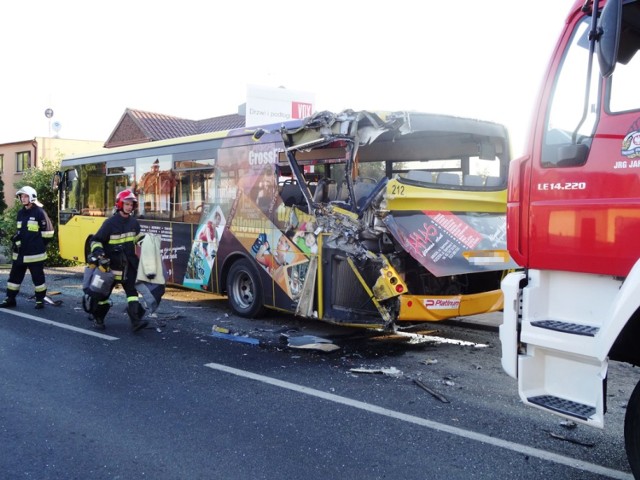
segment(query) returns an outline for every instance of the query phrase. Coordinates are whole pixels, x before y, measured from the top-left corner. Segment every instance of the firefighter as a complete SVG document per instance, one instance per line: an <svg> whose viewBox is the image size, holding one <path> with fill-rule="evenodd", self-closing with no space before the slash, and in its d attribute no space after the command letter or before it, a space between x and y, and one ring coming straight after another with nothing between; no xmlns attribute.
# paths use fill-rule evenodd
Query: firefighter
<svg viewBox="0 0 640 480"><path fill-rule="evenodd" d="M54 229L52 224L42 205L37 199L37 194L35 189L29 186L23 186L15 193L23 206L17 213L17 232L12 238L14 246L12 256L12 264L7 284L7 296L0 304L0 308L12 308L17 306L16 298L28 268L35 288L36 309L43 309L47 290L44 271L44 262L47 258L46 247L53 237Z"/></svg>
<svg viewBox="0 0 640 480"><path fill-rule="evenodd" d="M135 287L139 260L136 254L136 243L142 238L140 224L133 215L138 204L136 196L130 190L124 190L116 195L115 210L114 215L106 220L92 239L90 248L93 256L98 258L107 257L110 261L110 267L114 274L116 282L121 284L127 297L127 312L130 319L133 331L137 331L147 326L148 322L142 318L145 312L138 299L138 293ZM101 330L105 328L104 320L111 306L110 298L97 303L92 313L94 321L94 328Z"/></svg>

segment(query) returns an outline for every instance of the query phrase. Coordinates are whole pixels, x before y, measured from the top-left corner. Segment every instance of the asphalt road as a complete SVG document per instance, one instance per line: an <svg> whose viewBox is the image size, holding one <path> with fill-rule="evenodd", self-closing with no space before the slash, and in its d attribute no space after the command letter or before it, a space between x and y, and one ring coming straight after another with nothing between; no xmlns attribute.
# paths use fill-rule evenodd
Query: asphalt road
<svg viewBox="0 0 640 480"><path fill-rule="evenodd" d="M628 365L613 363L609 383L607 426L604 430L563 426L560 419L522 405L517 397L515 381L502 372L495 317L432 325L406 331L407 336L391 338L275 314L257 321L230 316L225 302L206 295L171 289L148 329L132 334L124 310L124 293L114 292L115 305L107 318L107 331L95 333L80 306L80 269L59 269L46 272L52 298L63 304L34 311L30 278L25 279L17 310L0 311L0 477L10 479L280 479L435 479L556 478L569 479L630 478L621 432L626 401L640 375ZM321 337L337 348L330 352L293 348L288 343L307 335ZM213 325L230 330L226 338L211 336ZM0 292L6 287L7 270L0 270Z"/></svg>

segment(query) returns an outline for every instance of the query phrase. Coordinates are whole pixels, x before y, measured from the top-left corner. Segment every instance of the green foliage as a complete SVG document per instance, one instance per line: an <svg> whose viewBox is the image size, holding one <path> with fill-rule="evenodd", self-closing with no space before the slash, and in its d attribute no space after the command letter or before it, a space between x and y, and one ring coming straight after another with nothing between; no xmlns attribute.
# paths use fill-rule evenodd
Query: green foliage
<svg viewBox="0 0 640 480"><path fill-rule="evenodd" d="M4 200L4 180L3 182L1 175L0 177L0 215L7 209L7 205Z"/></svg>
<svg viewBox="0 0 640 480"><path fill-rule="evenodd" d="M14 184L17 189L27 185L34 188L38 195L38 199L43 205L55 228L56 233L46 249L48 257L44 266L71 266L77 263L60 258L57 231L57 221L58 201L57 194L51 189L51 182L53 175L59 168L60 161L44 159L41 164L41 168L33 168L25 171L20 180ZM16 214L22 206L20 201L16 199L14 204L5 209L0 218L0 230L3 234L0 243L7 252L11 252L11 238L16 232Z"/></svg>

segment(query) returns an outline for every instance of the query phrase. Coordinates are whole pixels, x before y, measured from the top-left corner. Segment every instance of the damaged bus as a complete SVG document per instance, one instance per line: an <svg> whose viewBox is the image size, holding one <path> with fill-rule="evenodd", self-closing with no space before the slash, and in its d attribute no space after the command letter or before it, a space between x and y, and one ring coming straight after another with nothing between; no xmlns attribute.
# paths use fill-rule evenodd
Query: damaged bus
<svg viewBox="0 0 640 480"><path fill-rule="evenodd" d="M171 284L227 296L232 311L244 317L258 317L269 308L342 325L392 329L401 322L434 321L502 309L500 283L505 271L517 267L506 252L506 184L509 155L507 131L500 124L450 116L411 112L381 113L345 111L339 113L321 112L302 120L135 145L63 160L55 181L59 194L59 239L62 258L84 261L92 235L111 212L116 194L131 187L139 198L138 217L144 231L161 237L163 261Z"/></svg>

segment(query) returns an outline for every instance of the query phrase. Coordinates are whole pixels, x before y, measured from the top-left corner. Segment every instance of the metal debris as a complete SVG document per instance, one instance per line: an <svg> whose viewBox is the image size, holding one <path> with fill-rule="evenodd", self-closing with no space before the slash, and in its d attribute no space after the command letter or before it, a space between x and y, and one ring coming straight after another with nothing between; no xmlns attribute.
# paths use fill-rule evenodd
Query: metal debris
<svg viewBox="0 0 640 480"><path fill-rule="evenodd" d="M367 368L361 367L363 368L352 368L348 371L355 373L363 373L378 374L382 374L394 377L399 377L403 376L402 371L394 367L376 368Z"/></svg>
<svg viewBox="0 0 640 480"><path fill-rule="evenodd" d="M211 336L217 338L224 339L236 342L249 344L254 345L259 345L261 340L254 338L237 334L229 333L225 333L216 331L212 331Z"/></svg>
<svg viewBox="0 0 640 480"><path fill-rule="evenodd" d="M438 360L436 359L427 359L422 361L419 363L426 365L433 365L438 363Z"/></svg>
<svg viewBox="0 0 640 480"><path fill-rule="evenodd" d="M280 339L285 341L288 347L297 349L316 350L326 352L331 352L339 349L340 347L329 340L324 338L311 335L293 336L282 334Z"/></svg>
<svg viewBox="0 0 640 480"><path fill-rule="evenodd" d="M577 427L577 423L573 421L569 420L559 422L561 423L559 424L567 429L574 429Z"/></svg>
<svg viewBox="0 0 640 480"><path fill-rule="evenodd" d="M414 378L414 383L421 388L439 400L444 403L450 403L450 402L446 397L432 389L419 380L415 379Z"/></svg>
<svg viewBox="0 0 640 480"><path fill-rule="evenodd" d="M59 306L62 305L63 301L61 300L52 300L49 296L45 296L44 301L48 304L55 306Z"/></svg>
<svg viewBox="0 0 640 480"><path fill-rule="evenodd" d="M49 297L49 295L48 295L44 297L44 302L50 305L57 306L58 306L62 305L63 301L61 300L54 300ZM28 298L31 300L35 300L35 295L33 295ZM52 292L51 295L56 295L60 294L60 292Z"/></svg>
<svg viewBox="0 0 640 480"><path fill-rule="evenodd" d="M595 443L589 442L584 442L579 440L566 437L547 430L546 432L553 438L557 439L582 446L588 447L591 448L595 446Z"/></svg>

